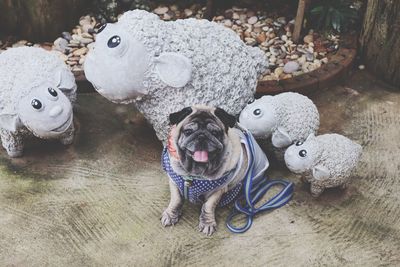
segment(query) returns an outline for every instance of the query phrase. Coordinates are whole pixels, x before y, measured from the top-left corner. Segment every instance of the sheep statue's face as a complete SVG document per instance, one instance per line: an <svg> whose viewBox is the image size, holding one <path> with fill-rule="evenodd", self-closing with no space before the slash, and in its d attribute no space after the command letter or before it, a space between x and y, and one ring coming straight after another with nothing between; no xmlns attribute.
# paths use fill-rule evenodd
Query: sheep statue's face
<svg viewBox="0 0 400 267"><path fill-rule="evenodd" d="M239 121L242 126L246 128L257 138L261 137L266 138L271 136L277 124L276 113L273 106L268 103L268 99L272 96L265 96L261 98L250 102L249 102L247 106L244 108L239 117Z"/></svg>
<svg viewBox="0 0 400 267"><path fill-rule="evenodd" d="M156 77L166 86L178 88L183 87L191 80L192 68L191 59L180 53L174 52L155 52L154 47L146 47L142 41L135 39L134 35L117 23L113 24L108 24L101 26L97 35L95 44L87 56L85 61L84 68L86 77L93 85L99 93L111 101L118 103L129 103L142 96L147 94L150 77Z"/></svg>
<svg viewBox="0 0 400 267"><path fill-rule="evenodd" d="M59 136L69 129L73 121L73 115L71 101L57 88L45 85L34 88L31 92L20 99L17 108L17 114L14 121L14 126L23 125L29 129L35 135L42 138L54 138Z"/></svg>
<svg viewBox="0 0 400 267"><path fill-rule="evenodd" d="M114 102L125 102L147 93L143 84L143 80L150 63L150 57L143 44L133 38L117 25L111 24L104 24L99 30L94 47L89 52L85 61L84 68L86 77L93 85L98 92L108 99Z"/></svg>
<svg viewBox="0 0 400 267"><path fill-rule="evenodd" d="M304 143L299 141L287 148L284 157L286 165L291 172L298 173L302 173L308 170L312 169L312 168L317 156L317 146L314 141L315 137L312 133Z"/></svg>

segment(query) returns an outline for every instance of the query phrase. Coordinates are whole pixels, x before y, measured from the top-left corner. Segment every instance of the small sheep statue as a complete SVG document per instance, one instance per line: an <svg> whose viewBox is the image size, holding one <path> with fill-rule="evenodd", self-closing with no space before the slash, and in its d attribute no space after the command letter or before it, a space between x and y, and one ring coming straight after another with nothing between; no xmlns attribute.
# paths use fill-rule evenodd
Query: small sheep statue
<svg viewBox="0 0 400 267"><path fill-rule="evenodd" d="M169 131L168 115L188 106L199 104L217 106L232 114L238 114L255 93L258 77L267 70L268 64L265 54L258 48L245 45L233 31L215 23L206 20L190 19L182 19L175 21L161 21L157 15L141 10L133 10L123 14L117 23L104 25L99 28L94 47L87 55L84 66L86 78L91 82L98 92L110 100L117 103L134 103L138 109L153 126L159 139L165 142Z"/></svg>
<svg viewBox="0 0 400 267"><path fill-rule="evenodd" d="M298 141L303 141L311 134L316 134L319 127L319 114L317 109L313 102L307 97L297 93L288 92L279 94L275 96L264 96L254 101L249 102L240 114L239 119L240 124L247 129L258 139L267 139L271 138L272 146L278 149L285 148Z"/></svg>
<svg viewBox="0 0 400 267"><path fill-rule="evenodd" d="M311 183L311 192L312 196L317 197L327 188L341 186L345 189L352 171L356 167L361 155L362 149L360 145L341 135L335 134L326 134L315 137L312 133L304 143L299 141L291 146L287 149L284 156L286 165L291 171L302 175L305 180Z"/></svg>
<svg viewBox="0 0 400 267"><path fill-rule="evenodd" d="M58 56L41 48L31 47L23 47L19 48L11 48L0 54L0 135L2 144L10 157L22 157L25 138L32 135L44 139L58 139L65 145L72 143L74 134L72 103L76 100L76 86L74 77L72 73Z"/></svg>

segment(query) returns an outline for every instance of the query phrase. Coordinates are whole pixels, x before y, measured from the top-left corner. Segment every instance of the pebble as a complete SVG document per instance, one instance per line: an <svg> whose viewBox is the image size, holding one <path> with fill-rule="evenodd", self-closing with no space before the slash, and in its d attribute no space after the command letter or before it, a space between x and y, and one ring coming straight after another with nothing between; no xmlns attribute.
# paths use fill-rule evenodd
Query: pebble
<svg viewBox="0 0 400 267"><path fill-rule="evenodd" d="M89 38L84 38L82 37L79 39L80 43L84 44L88 44L93 42L93 39Z"/></svg>
<svg viewBox="0 0 400 267"><path fill-rule="evenodd" d="M365 65L359 65L358 67L360 70L364 70L365 69Z"/></svg>
<svg viewBox="0 0 400 267"><path fill-rule="evenodd" d="M54 49L56 50L64 53L68 47L68 41L65 39L61 37L57 38L54 42Z"/></svg>
<svg viewBox="0 0 400 267"><path fill-rule="evenodd" d="M169 8L167 7L159 7L155 9L154 8L154 13L156 13L158 15L162 15L168 12Z"/></svg>
<svg viewBox="0 0 400 267"><path fill-rule="evenodd" d="M306 53L305 56L306 60L309 61L313 61L314 60L314 56L313 53Z"/></svg>
<svg viewBox="0 0 400 267"><path fill-rule="evenodd" d="M259 35L257 35L256 39L258 43L262 43L266 41L266 37L267 38L265 33L264 32L260 33Z"/></svg>
<svg viewBox="0 0 400 267"><path fill-rule="evenodd" d="M190 9L186 9L185 8L184 13L186 17L190 17L193 13L194 12Z"/></svg>
<svg viewBox="0 0 400 267"><path fill-rule="evenodd" d="M306 35L303 39L304 43L308 44L309 43L313 42L314 38L313 39L313 35L309 34L310 35Z"/></svg>
<svg viewBox="0 0 400 267"><path fill-rule="evenodd" d="M231 20L225 20L224 25L226 27L232 27L233 24Z"/></svg>
<svg viewBox="0 0 400 267"><path fill-rule="evenodd" d="M275 73L276 78L279 78L283 72L284 72L282 67L279 67L274 70L274 75Z"/></svg>
<svg viewBox="0 0 400 267"><path fill-rule="evenodd" d="M258 20L259 19L255 16L250 17L247 21L248 23L252 25L253 24L255 24Z"/></svg>
<svg viewBox="0 0 400 267"><path fill-rule="evenodd" d="M61 36L63 36L61 37L67 40L67 41L71 41L72 39L72 37L70 33L68 32L62 32Z"/></svg>
<svg viewBox="0 0 400 267"><path fill-rule="evenodd" d="M81 48L76 50L73 52L74 57L75 56L80 56L86 54L88 52L88 48L84 47Z"/></svg>
<svg viewBox="0 0 400 267"><path fill-rule="evenodd" d="M246 45L247 44L251 46L255 45L256 43L257 45L257 41L253 38L247 37L249 38L245 38Z"/></svg>
<svg viewBox="0 0 400 267"><path fill-rule="evenodd" d="M85 17L81 17L79 23L80 26L85 26L83 25L89 24L90 26L91 22L91 17L89 16L83 16Z"/></svg>
<svg viewBox="0 0 400 267"><path fill-rule="evenodd" d="M300 66L298 62L294 61L290 61L286 63L283 68L283 71L288 74L292 73L298 70Z"/></svg>

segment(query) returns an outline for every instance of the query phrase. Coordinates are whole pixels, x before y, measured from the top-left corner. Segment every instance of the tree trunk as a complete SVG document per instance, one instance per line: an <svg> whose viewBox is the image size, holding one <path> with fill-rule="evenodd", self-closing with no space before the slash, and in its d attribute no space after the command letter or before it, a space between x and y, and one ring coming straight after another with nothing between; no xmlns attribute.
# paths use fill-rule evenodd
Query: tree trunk
<svg viewBox="0 0 400 267"><path fill-rule="evenodd" d="M400 88L400 0L368 0L367 8L364 21L363 28L360 38L362 49L362 53L368 68L377 74L382 79Z"/></svg>
<svg viewBox="0 0 400 267"><path fill-rule="evenodd" d="M73 26L77 24L79 18L90 1L72 0L0 0L0 32L4 34L17 35L21 38L36 42L37 41L49 41L59 36L62 31L69 31Z"/></svg>

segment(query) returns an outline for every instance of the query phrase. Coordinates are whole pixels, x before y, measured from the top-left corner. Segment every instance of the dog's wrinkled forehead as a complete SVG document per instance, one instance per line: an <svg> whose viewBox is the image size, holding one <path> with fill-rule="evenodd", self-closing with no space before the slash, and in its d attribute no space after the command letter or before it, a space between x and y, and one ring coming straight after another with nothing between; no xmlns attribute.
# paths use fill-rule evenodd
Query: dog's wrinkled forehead
<svg viewBox="0 0 400 267"><path fill-rule="evenodd" d="M205 106L196 106L192 107L187 107L177 112L170 114L169 118L171 125L184 125L187 121L196 122L200 122L208 124L208 123L213 122L218 124L222 123L226 129L234 127L236 121L235 117L229 114L222 109L218 108L213 108Z"/></svg>
<svg viewBox="0 0 400 267"><path fill-rule="evenodd" d="M191 115L190 118L189 123L183 126L190 126L199 128L203 128L207 126L207 124L212 123L218 124L216 118L211 112L203 111L198 111Z"/></svg>

